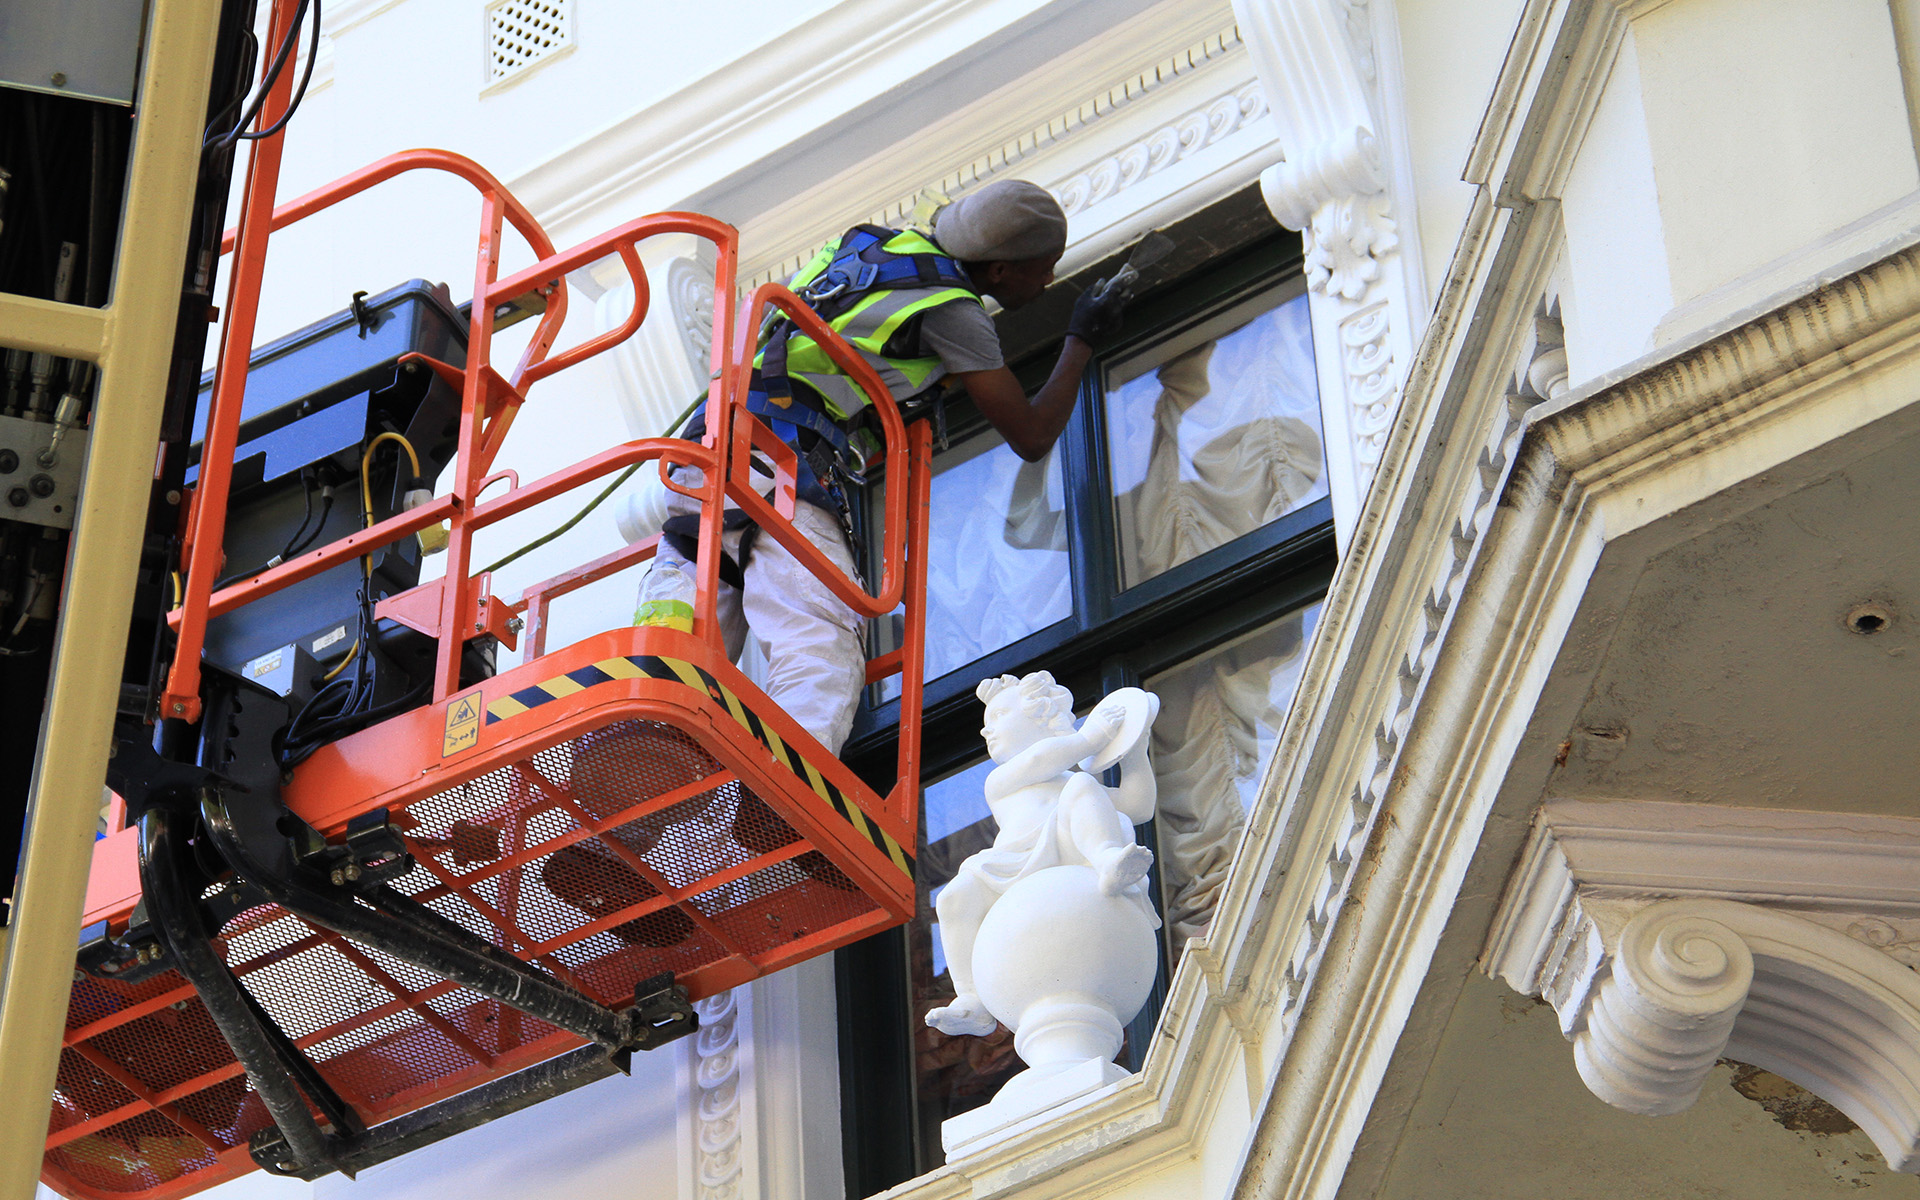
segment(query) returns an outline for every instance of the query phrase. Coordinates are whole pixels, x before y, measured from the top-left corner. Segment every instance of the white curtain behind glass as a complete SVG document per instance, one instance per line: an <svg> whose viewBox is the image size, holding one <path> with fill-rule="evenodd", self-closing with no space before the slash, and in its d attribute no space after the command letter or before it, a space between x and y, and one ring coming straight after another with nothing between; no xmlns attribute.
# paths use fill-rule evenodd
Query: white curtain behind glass
<svg viewBox="0 0 1920 1200"><path fill-rule="evenodd" d="M932 483L926 669L931 680L1070 615L1071 605L1063 494L1057 450L1038 463L1025 463L993 434L991 448L940 468Z"/></svg>
<svg viewBox="0 0 1920 1200"><path fill-rule="evenodd" d="M1289 616L1245 638L1148 681L1163 703L1152 737L1152 763L1159 791L1157 827L1166 922L1176 946L1207 931L1252 802L1304 663L1303 647L1318 607Z"/></svg>
<svg viewBox="0 0 1920 1200"><path fill-rule="evenodd" d="M1186 351L1108 392L1108 432L1123 583L1128 588L1326 495L1310 329L1304 296L1263 313L1231 332Z"/></svg>

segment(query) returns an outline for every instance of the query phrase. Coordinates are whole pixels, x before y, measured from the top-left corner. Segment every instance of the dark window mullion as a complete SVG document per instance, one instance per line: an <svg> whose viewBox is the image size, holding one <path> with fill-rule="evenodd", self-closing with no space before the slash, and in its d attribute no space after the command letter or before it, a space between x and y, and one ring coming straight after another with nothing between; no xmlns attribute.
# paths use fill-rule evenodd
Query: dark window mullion
<svg viewBox="0 0 1920 1200"><path fill-rule="evenodd" d="M1120 1062L1125 1069L1136 1072L1141 1070L1165 1001L1172 962L1164 931L1159 938L1161 952L1156 958L1156 973L1150 992L1140 1010L1126 1026L1126 1042ZM1091 704L1123 687L1140 686L1143 676L1127 656L1117 656L1104 660L1099 671L1100 695L1081 698ZM1148 875L1149 894L1154 909L1164 922L1166 908L1161 876L1160 849L1157 833L1157 819L1135 826L1136 839L1154 853L1154 860ZM1104 774L1103 780L1109 787L1118 783L1119 767L1114 767Z"/></svg>
<svg viewBox="0 0 1920 1200"><path fill-rule="evenodd" d="M1082 377L1076 411L1063 436L1063 466L1068 523L1069 563L1079 628L1089 631L1110 619L1119 577L1106 463L1101 360L1095 358Z"/></svg>
<svg viewBox="0 0 1920 1200"><path fill-rule="evenodd" d="M1166 570L1117 595L1112 602L1111 616L1119 617L1164 604L1179 595L1184 602L1193 597L1195 588L1214 584L1252 566L1264 556L1293 542L1314 541L1314 532L1331 523L1331 501L1324 497ZM1312 558L1323 552L1317 545L1304 556Z"/></svg>

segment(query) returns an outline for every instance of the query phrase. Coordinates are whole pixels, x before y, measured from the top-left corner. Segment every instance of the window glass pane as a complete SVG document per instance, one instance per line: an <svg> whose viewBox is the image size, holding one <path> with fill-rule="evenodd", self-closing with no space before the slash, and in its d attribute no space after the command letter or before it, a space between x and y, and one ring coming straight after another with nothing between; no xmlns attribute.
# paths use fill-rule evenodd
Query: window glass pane
<svg viewBox="0 0 1920 1200"><path fill-rule="evenodd" d="M1059 448L1037 464L1023 461L991 430L959 442L936 458L932 485L925 678L935 679L1070 615L1072 602ZM898 695L898 677L883 685L884 698ZM899 645L897 633L889 627L883 650ZM876 516L884 499L876 498Z"/></svg>
<svg viewBox="0 0 1920 1200"><path fill-rule="evenodd" d="M1317 603L1146 681L1146 687L1160 697L1162 706L1152 734L1151 758L1158 788L1157 832L1168 938L1176 951L1188 939L1205 933L1292 695L1305 659L1305 646L1320 611Z"/></svg>
<svg viewBox="0 0 1920 1200"><path fill-rule="evenodd" d="M986 1037L951 1037L924 1024L927 1011L951 1002L955 995L937 933L932 904L966 858L991 844L998 830L984 799L984 780L995 764L986 759L925 787L921 850L917 862L918 912L908 931L911 998L910 1015L915 1054L920 1141L930 1166L941 1161L940 1123L988 1102L1006 1079L1023 1066L1014 1053L1012 1033L1002 1026Z"/></svg>
<svg viewBox="0 0 1920 1200"><path fill-rule="evenodd" d="M1108 369L1105 406L1122 588L1133 586L1326 495L1315 370L1305 294L1280 302L1270 293Z"/></svg>

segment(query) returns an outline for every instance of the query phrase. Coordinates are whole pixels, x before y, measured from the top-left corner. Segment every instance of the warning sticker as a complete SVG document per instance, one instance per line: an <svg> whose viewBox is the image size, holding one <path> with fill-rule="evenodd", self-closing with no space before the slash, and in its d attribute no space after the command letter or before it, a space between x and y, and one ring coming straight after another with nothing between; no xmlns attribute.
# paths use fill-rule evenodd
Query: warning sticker
<svg viewBox="0 0 1920 1200"><path fill-rule="evenodd" d="M443 741L443 758L474 747L478 741L482 712L477 691L451 700L448 706Z"/></svg>

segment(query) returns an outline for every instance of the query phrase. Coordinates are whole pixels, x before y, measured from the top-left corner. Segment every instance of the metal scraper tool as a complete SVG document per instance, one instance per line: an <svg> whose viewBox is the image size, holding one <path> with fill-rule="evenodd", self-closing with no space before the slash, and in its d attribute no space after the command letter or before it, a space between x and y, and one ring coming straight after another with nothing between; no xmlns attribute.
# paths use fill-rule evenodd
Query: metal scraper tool
<svg viewBox="0 0 1920 1200"><path fill-rule="evenodd" d="M1154 231L1145 236L1133 249L1124 265L1110 278L1096 288L1096 300L1103 300L1116 288L1131 289L1137 281L1142 271L1164 259L1175 247L1174 241L1162 232Z"/></svg>

